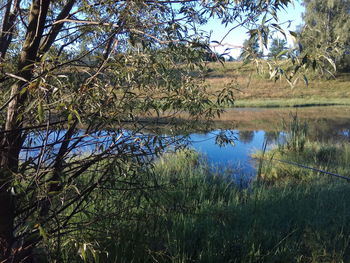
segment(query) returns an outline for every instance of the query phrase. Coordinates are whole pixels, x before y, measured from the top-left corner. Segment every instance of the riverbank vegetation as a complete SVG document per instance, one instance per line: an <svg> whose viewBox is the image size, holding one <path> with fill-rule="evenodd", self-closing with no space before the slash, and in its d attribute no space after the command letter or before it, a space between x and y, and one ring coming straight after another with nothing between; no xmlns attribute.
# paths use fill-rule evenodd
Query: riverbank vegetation
<svg viewBox="0 0 350 263"><path fill-rule="evenodd" d="M347 262L350 258L349 244L350 228L350 185L344 181L319 175L315 173L306 180L295 180L285 183L285 178L271 182L261 180L244 189L240 189L236 183L232 181L232 171L221 172L209 166L201 156L190 150L184 150L174 153L169 153L156 161L149 189L119 190L124 187L117 184L112 188L102 191L96 190L85 205L85 211L74 216L76 223L89 219L90 224L80 224L80 231L74 231L69 238L61 240L60 261L73 262L83 259L88 262L160 262ZM114 214L114 217L106 217L105 214Z"/></svg>
<svg viewBox="0 0 350 263"><path fill-rule="evenodd" d="M84 202L84 209L73 217L73 231L68 237L61 239L49 238L45 248L61 248L48 254L62 262L86 261L105 262L282 262L347 262L350 258L350 194L350 184L344 178L340 178L321 172L325 171L346 176L350 173L350 147L348 142L333 144L309 139L309 126L294 114L288 121L284 121L285 134L280 145L254 156L257 160L258 177L244 186L235 180L236 170L211 166L202 155L190 149L185 149L167 153L154 161L152 169L129 170L134 174L134 180L144 180L141 188L134 187L131 181L116 180L113 185L105 185L102 191L98 188L93 191L90 198ZM109 172L115 178L122 178L116 169Z"/></svg>
<svg viewBox="0 0 350 263"><path fill-rule="evenodd" d="M258 176L265 181L281 181L287 183L290 181L309 181L317 173L321 176L336 176L348 178L350 181L350 145L348 140L343 139L336 142L332 141L336 138L329 138L323 142L321 135L311 137L309 124L305 121L300 120L297 115L292 115L288 122L284 121L284 129L286 132L283 137L274 147L266 152L261 150L252 156L260 161ZM349 131L343 131L346 133Z"/></svg>

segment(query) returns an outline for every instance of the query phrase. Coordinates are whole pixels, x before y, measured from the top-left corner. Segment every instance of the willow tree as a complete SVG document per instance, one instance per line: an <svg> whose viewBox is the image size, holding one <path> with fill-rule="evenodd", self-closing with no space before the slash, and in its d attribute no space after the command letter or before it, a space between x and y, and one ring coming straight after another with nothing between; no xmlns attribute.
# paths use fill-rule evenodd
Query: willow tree
<svg viewBox="0 0 350 263"><path fill-rule="evenodd" d="M322 54L327 54L327 58L332 58L332 62L334 60L335 64L329 63L328 62L329 68L337 68L341 70L349 70L350 64L349 56L350 44L350 0L304 0L305 12L303 17L304 21L304 25L301 34L300 41L303 46L304 52L312 56L317 53Z"/></svg>
<svg viewBox="0 0 350 263"><path fill-rule="evenodd" d="M145 128L145 119L170 118L181 112L186 112L194 119L200 116L210 117L218 111L218 104L231 100L232 91L225 89L215 94L209 94L200 73L193 77L193 70L200 71L203 67L201 59L210 51L208 39L197 27L213 17L221 19L226 26L248 25L253 26L260 21L259 16L269 14L274 18L276 10L288 4L290 0L242 1L166 1L160 0L138 1L84 0L1 0L0 4L1 12L0 60L1 101L0 192L0 261L15 262L22 260L30 262L33 257L33 250L49 238L58 242L52 242L52 247L59 246L61 237L73 231L76 226L71 223L75 215L83 210L92 192L99 191L107 184L129 189L144 186L150 181L139 173L154 154L160 153L166 144L174 143L177 137L156 135Z"/></svg>

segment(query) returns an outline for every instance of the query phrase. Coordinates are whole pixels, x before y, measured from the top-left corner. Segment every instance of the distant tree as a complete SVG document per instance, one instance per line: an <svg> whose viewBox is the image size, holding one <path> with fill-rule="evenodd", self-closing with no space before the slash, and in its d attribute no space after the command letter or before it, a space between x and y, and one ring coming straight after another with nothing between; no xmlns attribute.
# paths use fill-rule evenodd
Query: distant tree
<svg viewBox="0 0 350 263"><path fill-rule="evenodd" d="M278 59L285 57L285 55L282 55L278 57L279 54L281 54L281 52L287 49L287 41L284 39L274 38L272 41L269 51L269 52L268 56L271 58L280 58Z"/></svg>
<svg viewBox="0 0 350 263"><path fill-rule="evenodd" d="M305 0L304 26L301 31L300 40L304 54L308 54L309 56L317 52L328 53L328 57L336 63L332 67L337 66L339 70L350 70L350 0Z"/></svg>
<svg viewBox="0 0 350 263"><path fill-rule="evenodd" d="M232 56L228 56L230 57L226 60L229 62L232 62L237 60Z"/></svg>
<svg viewBox="0 0 350 263"><path fill-rule="evenodd" d="M257 58L261 58L263 54L262 53L260 50L259 44L259 40L257 36L247 39L243 42L243 46L241 50L240 59L245 60L252 60Z"/></svg>
<svg viewBox="0 0 350 263"><path fill-rule="evenodd" d="M208 62L214 62L221 61L225 61L225 57L221 54L217 52L209 51L204 54L204 60Z"/></svg>

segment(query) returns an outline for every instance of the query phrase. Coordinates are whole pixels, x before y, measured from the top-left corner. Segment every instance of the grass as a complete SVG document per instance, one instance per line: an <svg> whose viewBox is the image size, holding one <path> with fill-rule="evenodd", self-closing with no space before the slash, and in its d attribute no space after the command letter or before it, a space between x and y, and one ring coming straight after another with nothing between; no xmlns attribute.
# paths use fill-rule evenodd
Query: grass
<svg viewBox="0 0 350 263"><path fill-rule="evenodd" d="M239 100L238 98L234 105L237 107L267 107L265 108L274 107L300 107L319 106L323 106L346 105L350 105L350 98L334 98L312 97L310 98L289 98L267 99L245 99Z"/></svg>
<svg viewBox="0 0 350 263"><path fill-rule="evenodd" d="M241 62L226 62L223 67L220 63L212 63L208 65L210 70L207 76L207 83L211 90L220 90L226 85L232 85L235 89L236 107L284 107L328 105L350 105L350 74L343 73L337 75L337 79L323 79L310 77L308 87L303 81L299 81L293 89L289 85L286 81L280 80L276 82L268 78L268 71L265 67L265 73L258 74L254 64L249 64L245 65Z"/></svg>
<svg viewBox="0 0 350 263"><path fill-rule="evenodd" d="M350 262L350 197L349 193L350 185L334 178L320 176L316 174L305 181L273 182L256 182L249 188L242 190L233 183L229 174L220 174L209 167L197 153L187 150L177 152L165 155L156 162L152 174L148 179L153 187L126 191L120 190L116 184L114 190L95 192L81 217L91 217L93 224L85 225L80 232L71 233L72 241L61 250L66 262L82 261L93 262Z"/></svg>
<svg viewBox="0 0 350 263"><path fill-rule="evenodd" d="M294 163L328 172L350 177L350 168L349 164L350 160L350 147L348 143L339 143L335 144L316 142L306 142L302 145L303 149L298 151L282 146L276 148L264 154L264 159L265 159L262 171L260 176L266 181L282 181L286 182L291 180L294 181L308 181L310 178L316 176L314 171L292 165L287 163ZM262 153L258 153L254 155L258 159L262 157ZM324 174L320 173L320 176L329 176Z"/></svg>
<svg viewBox="0 0 350 263"><path fill-rule="evenodd" d="M266 181L277 181L288 182L292 180L297 182L302 181L306 181L315 176L315 170L309 169L292 164L298 164L319 170L337 174L348 177L350 182L350 145L348 141L333 143L332 140L323 143L319 138L315 140L310 140L309 131L309 126L305 121L301 121L297 115L293 115L289 122L284 122L284 130L286 131L285 142L276 146L268 152L258 152L252 156L261 160L262 164L259 177ZM323 173L319 172L320 175L327 176Z"/></svg>

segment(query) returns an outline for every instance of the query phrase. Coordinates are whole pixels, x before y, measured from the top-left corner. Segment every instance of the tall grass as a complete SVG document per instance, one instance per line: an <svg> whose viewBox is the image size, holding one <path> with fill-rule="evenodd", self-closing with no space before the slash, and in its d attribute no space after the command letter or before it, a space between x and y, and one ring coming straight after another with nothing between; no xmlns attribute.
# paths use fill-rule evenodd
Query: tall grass
<svg viewBox="0 0 350 263"><path fill-rule="evenodd" d="M287 183L291 180L297 181L307 181L319 174L323 176L329 176L321 171L324 171L350 177L350 144L346 141L337 143L329 142L313 141L309 140L308 127L307 123L299 119L297 115L291 115L290 121L283 121L283 126L286 131L285 142L279 145L267 152L258 152L252 155L258 159L263 159L260 165L260 172L259 176L266 181L279 181L283 183ZM309 169L304 167L315 168Z"/></svg>
<svg viewBox="0 0 350 263"><path fill-rule="evenodd" d="M230 174L217 174L196 152L184 150L176 153L165 155L156 162L152 174L143 174L150 180L148 188L123 191L120 185L115 185L114 190L97 191L86 206L80 217L91 217L91 224L82 226L81 231L70 234L70 240L61 250L62 261L73 262L85 261L90 262L348 262L350 258L349 242L350 232L350 185L338 180L317 175L306 183L301 182L286 184L268 184L256 182L246 189L239 189L232 180ZM81 218L76 218L76 223L80 222Z"/></svg>
<svg viewBox="0 0 350 263"><path fill-rule="evenodd" d="M308 126L306 121L301 122L298 118L298 114L292 114L291 116L290 114L290 119L287 123L284 119L283 124L284 131L285 130L287 130L287 136L285 144L282 147L286 148L288 151L295 152L301 152L304 150L305 144L307 141L308 130Z"/></svg>

